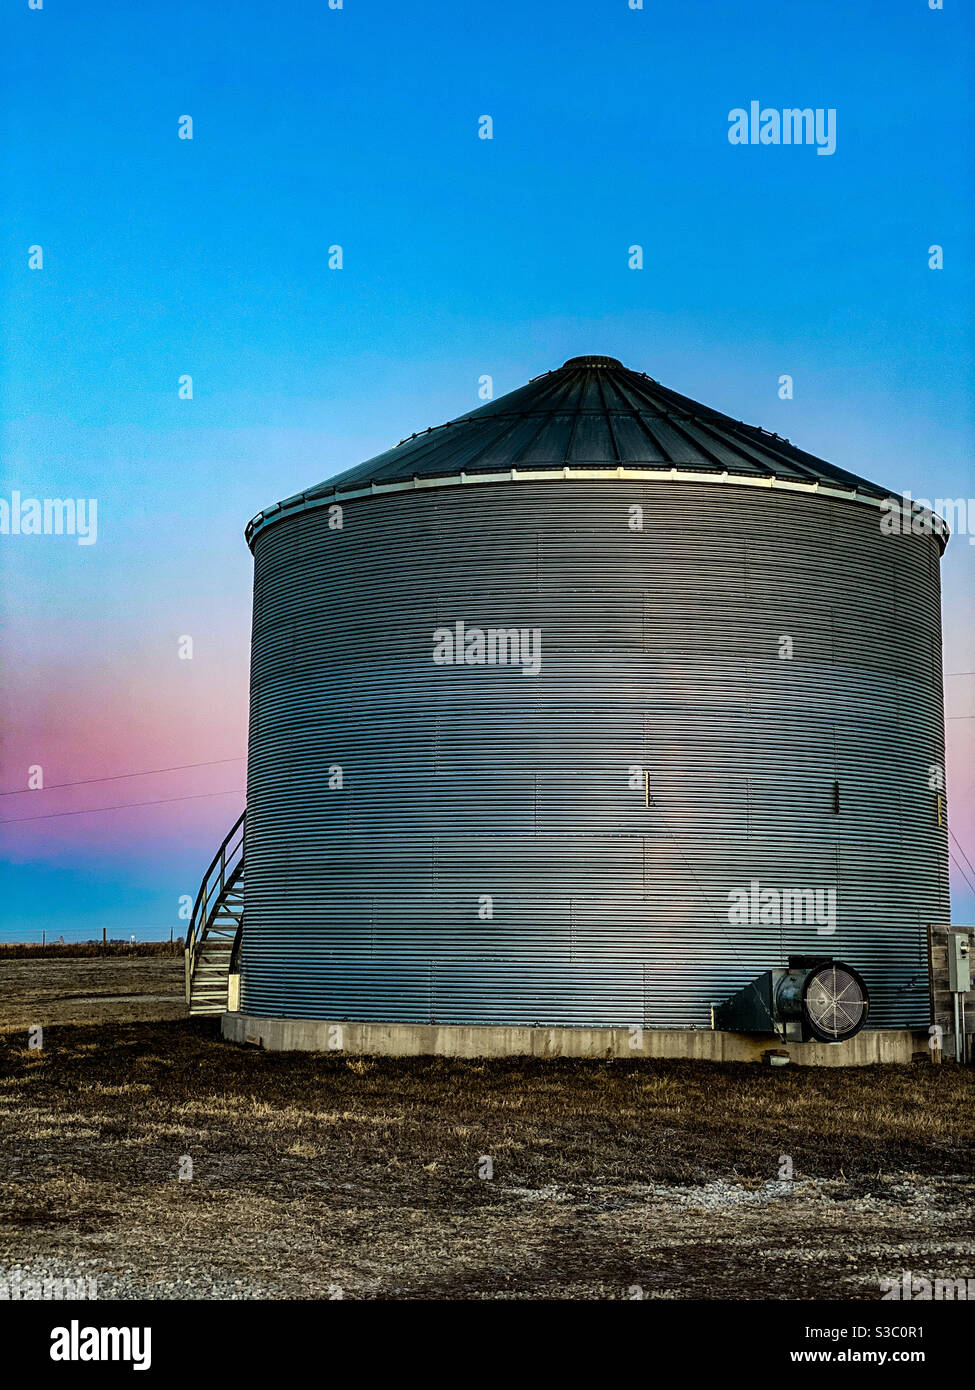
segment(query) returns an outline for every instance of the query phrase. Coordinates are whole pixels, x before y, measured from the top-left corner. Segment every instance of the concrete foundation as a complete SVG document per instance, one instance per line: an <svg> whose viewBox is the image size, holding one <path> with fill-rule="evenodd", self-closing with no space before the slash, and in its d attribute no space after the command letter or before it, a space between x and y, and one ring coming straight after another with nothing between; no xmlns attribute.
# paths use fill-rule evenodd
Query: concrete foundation
<svg viewBox="0 0 975 1390"><path fill-rule="evenodd" d="M863 1031L842 1044L813 1043L782 1045L775 1037L705 1030L507 1026L453 1026L257 1017L231 1011L222 1017L223 1038L276 1051L340 1051L350 1055L486 1057L564 1057L599 1059L672 1058L727 1062L760 1062L768 1049L786 1052L793 1064L820 1066L861 1066L879 1063L910 1063L914 1054L921 1052L939 1062L941 1053L928 1053L928 1032L909 1029Z"/></svg>

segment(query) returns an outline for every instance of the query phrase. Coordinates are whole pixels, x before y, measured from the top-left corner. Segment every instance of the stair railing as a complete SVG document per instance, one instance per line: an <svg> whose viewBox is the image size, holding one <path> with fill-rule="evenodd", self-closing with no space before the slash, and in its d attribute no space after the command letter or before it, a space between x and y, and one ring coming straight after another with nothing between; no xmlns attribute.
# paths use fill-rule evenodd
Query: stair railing
<svg viewBox="0 0 975 1390"><path fill-rule="evenodd" d="M224 892L239 879L243 867L245 810L241 814L224 839L203 877L194 905L187 933L184 957L185 961L185 988L187 1004L190 1003L193 976L197 958L219 908Z"/></svg>

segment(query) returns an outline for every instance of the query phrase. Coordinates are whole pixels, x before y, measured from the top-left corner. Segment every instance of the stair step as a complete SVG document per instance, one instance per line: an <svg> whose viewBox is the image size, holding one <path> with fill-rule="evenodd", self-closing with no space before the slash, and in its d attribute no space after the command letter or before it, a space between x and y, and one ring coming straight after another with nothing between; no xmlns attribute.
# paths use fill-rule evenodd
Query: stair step
<svg viewBox="0 0 975 1390"><path fill-rule="evenodd" d="M201 893L206 915L192 955L192 972L189 982L188 1012L192 1015L216 1015L226 1012L228 1006L230 965L233 948L241 930L244 908L244 877L243 816L224 839L213 868L219 863L219 877L208 871Z"/></svg>

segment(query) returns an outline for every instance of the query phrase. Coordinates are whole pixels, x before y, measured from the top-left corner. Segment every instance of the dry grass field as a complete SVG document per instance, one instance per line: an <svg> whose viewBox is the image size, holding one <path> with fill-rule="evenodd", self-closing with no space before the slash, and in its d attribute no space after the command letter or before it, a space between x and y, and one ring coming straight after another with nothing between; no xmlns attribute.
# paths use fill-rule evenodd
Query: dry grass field
<svg viewBox="0 0 975 1390"><path fill-rule="evenodd" d="M637 1285L648 1298L878 1299L881 1278L907 1270L933 1277L975 1277L971 1175L973 1074L952 1065L819 1070L666 1062L570 1062L347 1059L337 1055L267 1054L222 1043L215 1022L183 1017L180 958L0 960L0 1269L41 1276L95 1277L100 1297L199 1298L628 1298ZM27 1047L27 1027L44 1026L44 1049ZM792 1181L780 1180L784 1156L792 1162Z"/></svg>
<svg viewBox="0 0 975 1390"><path fill-rule="evenodd" d="M143 1021L174 1020L187 1016L184 1000L184 967L182 954L64 957L50 947L44 955L39 950L27 957L0 952L0 1029L25 1030L34 1025L44 1027L51 1023L110 1023L126 1019Z"/></svg>

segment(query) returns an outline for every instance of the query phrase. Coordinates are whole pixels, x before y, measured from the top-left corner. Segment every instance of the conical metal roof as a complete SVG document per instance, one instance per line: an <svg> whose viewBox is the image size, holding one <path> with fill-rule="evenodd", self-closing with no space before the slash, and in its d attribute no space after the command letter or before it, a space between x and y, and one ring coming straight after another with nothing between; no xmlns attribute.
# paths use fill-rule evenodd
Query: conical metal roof
<svg viewBox="0 0 975 1390"><path fill-rule="evenodd" d="M819 488L874 500L890 496L890 491L806 452L779 435L735 419L676 392L609 356L570 357L562 366L477 409L403 440L395 447L257 515L248 528L248 540L264 524L293 509L353 493L390 490L440 478L463 482L487 480L483 476L566 473L649 472L722 475L726 479Z"/></svg>

